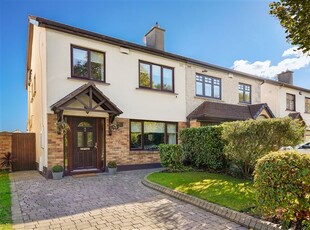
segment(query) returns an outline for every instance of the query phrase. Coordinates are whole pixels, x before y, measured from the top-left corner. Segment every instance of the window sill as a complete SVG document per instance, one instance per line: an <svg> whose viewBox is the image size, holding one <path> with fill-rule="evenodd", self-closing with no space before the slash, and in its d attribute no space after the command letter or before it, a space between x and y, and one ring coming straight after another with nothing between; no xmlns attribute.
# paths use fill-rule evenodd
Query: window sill
<svg viewBox="0 0 310 230"><path fill-rule="evenodd" d="M130 150L130 154L159 154L159 150Z"/></svg>
<svg viewBox="0 0 310 230"><path fill-rule="evenodd" d="M221 99L213 98L201 96L194 96L194 98L198 99L202 99L212 101L221 102L225 102Z"/></svg>
<svg viewBox="0 0 310 230"><path fill-rule="evenodd" d="M295 110L291 110L287 109L284 111L295 112L297 111Z"/></svg>
<svg viewBox="0 0 310 230"><path fill-rule="evenodd" d="M66 79L72 80L85 81L89 81L94 82L105 85L110 85L110 83L108 83L101 81L87 78L83 78L73 77L69 77Z"/></svg>
<svg viewBox="0 0 310 230"><path fill-rule="evenodd" d="M158 90L147 88L136 88L136 90L139 90L153 92L163 94L177 95L176 96L179 94L170 91L166 91Z"/></svg>

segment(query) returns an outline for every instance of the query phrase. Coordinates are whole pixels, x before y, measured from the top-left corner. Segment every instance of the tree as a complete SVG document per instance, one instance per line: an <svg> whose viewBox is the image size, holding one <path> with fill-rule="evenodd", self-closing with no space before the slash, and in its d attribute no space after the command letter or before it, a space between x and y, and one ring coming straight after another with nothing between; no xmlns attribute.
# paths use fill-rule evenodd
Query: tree
<svg viewBox="0 0 310 230"><path fill-rule="evenodd" d="M237 121L231 122L226 122L221 125L223 127L222 138L225 144L224 151L225 155L232 163L238 167L245 178L250 178L257 160L270 152L279 150L281 146L294 146L301 142L304 134L305 128L299 120L293 120L288 117L284 118L279 118L256 120Z"/></svg>
<svg viewBox="0 0 310 230"><path fill-rule="evenodd" d="M270 14L274 15L279 19L280 23L286 30L287 35L286 39L294 45L298 45L300 50L301 50L305 53L310 51L310 0L281 0L278 2L274 2L270 4Z"/></svg>

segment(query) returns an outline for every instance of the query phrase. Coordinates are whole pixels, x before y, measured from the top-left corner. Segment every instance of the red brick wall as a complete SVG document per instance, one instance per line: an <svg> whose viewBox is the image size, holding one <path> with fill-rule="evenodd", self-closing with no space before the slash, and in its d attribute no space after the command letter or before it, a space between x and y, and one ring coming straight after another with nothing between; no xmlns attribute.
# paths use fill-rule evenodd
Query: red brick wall
<svg viewBox="0 0 310 230"><path fill-rule="evenodd" d="M105 123L106 125L106 163L112 160L116 161L118 165L132 165L141 164L160 163L159 151L152 152L146 151L130 151L129 140L129 119L120 118L116 118L116 122L123 125L117 129L112 131L112 135L109 135L109 123L107 118ZM57 116L53 114L48 114L48 169L50 170L53 166L58 164L63 165L64 159L63 139L63 135L57 134L56 125L55 125ZM178 125L178 130L188 127L186 122L179 122Z"/></svg>
<svg viewBox="0 0 310 230"><path fill-rule="evenodd" d="M60 164L58 165L63 165L64 160L63 141L63 135L61 134L57 134L57 130L55 124L57 120L57 115L55 114L48 114L48 167L49 171L53 166Z"/></svg>
<svg viewBox="0 0 310 230"><path fill-rule="evenodd" d="M132 165L139 164L160 163L160 157L158 151L130 151L129 140L130 138L129 119L120 118L116 118L116 122L120 123L124 126L112 131L112 136L108 135L109 131L108 123L108 119L106 123L106 162L114 160L120 165ZM179 131L187 126L187 122L179 122L178 127Z"/></svg>

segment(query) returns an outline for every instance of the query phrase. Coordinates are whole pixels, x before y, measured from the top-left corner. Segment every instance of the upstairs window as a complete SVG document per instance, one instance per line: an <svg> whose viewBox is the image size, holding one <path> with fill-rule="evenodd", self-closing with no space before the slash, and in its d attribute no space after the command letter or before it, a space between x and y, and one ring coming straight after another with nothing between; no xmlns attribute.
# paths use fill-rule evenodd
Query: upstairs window
<svg viewBox="0 0 310 230"><path fill-rule="evenodd" d="M295 95L287 93L286 96L286 110L293 111L295 111Z"/></svg>
<svg viewBox="0 0 310 230"><path fill-rule="evenodd" d="M306 113L310 113L310 98L305 97L305 111Z"/></svg>
<svg viewBox="0 0 310 230"><path fill-rule="evenodd" d="M208 97L210 98L221 99L221 80L222 79L213 77L197 74L196 77L196 95L199 96Z"/></svg>
<svg viewBox="0 0 310 230"><path fill-rule="evenodd" d="M105 54L101 52L91 50L83 48L73 46L71 47L72 57L72 68L71 66L72 72L72 77L82 78L94 80L99 81L105 81Z"/></svg>
<svg viewBox="0 0 310 230"><path fill-rule="evenodd" d="M173 68L141 61L140 60L139 67L139 87L142 88L146 88L163 91L167 91L174 92L174 72Z"/></svg>
<svg viewBox="0 0 310 230"><path fill-rule="evenodd" d="M245 103L250 104L251 102L251 85L243 84L244 83L239 83L239 102L241 103Z"/></svg>

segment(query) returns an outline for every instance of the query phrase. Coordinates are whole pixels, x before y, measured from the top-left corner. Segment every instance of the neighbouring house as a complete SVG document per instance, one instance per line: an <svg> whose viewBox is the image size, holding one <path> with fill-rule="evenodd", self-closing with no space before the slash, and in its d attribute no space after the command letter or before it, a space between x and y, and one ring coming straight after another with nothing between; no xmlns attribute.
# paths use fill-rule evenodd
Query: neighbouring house
<svg viewBox="0 0 310 230"><path fill-rule="evenodd" d="M306 126L306 139L310 141L310 89L308 89L296 86L293 85L293 71L286 71L277 75L278 81L271 80L265 79L264 83L261 86L261 91L262 101L268 103L271 110L272 110L276 117L283 117L288 116L294 119L298 119L302 121Z"/></svg>
<svg viewBox="0 0 310 230"><path fill-rule="evenodd" d="M120 170L154 167L159 166L158 145L162 143L178 144L178 133L182 128L216 124L225 121L269 118L274 116L269 107L261 99L261 85L266 79L167 52L164 49L164 31L157 23L146 35L146 46L135 44L30 15L28 27L28 40L26 74L26 88L28 92L28 117L27 130L36 133L36 159L38 171L49 178L52 166L59 164L64 166L66 175L81 173L106 171L107 161L116 160Z"/></svg>

